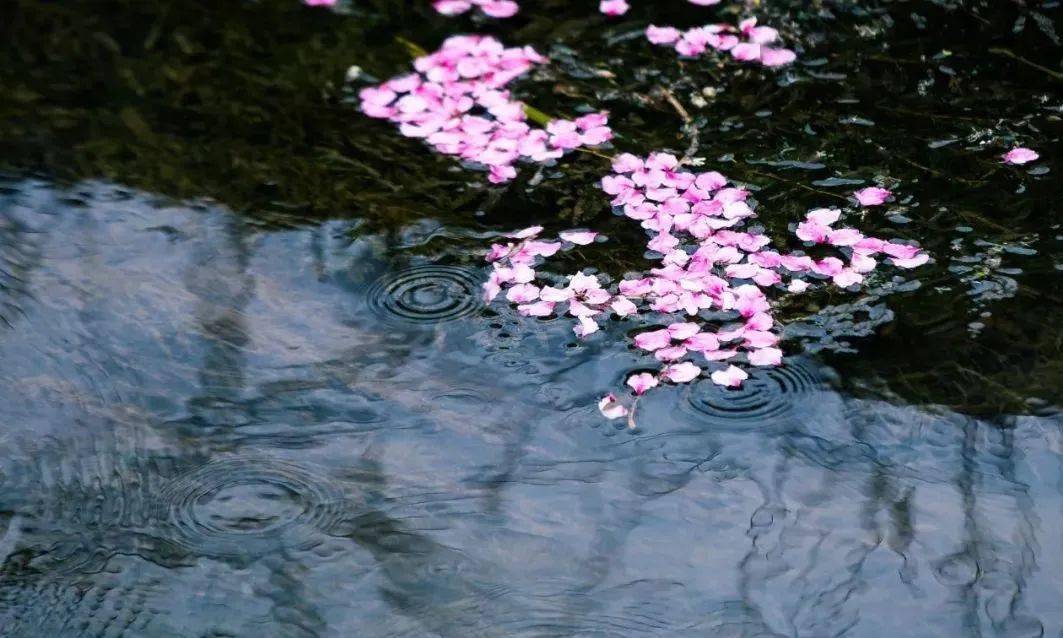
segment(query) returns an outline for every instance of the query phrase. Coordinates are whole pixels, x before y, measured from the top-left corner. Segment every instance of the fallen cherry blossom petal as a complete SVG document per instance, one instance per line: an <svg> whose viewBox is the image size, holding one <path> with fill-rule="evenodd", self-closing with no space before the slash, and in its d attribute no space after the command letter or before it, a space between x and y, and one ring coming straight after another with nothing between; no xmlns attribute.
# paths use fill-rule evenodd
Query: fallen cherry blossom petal
<svg viewBox="0 0 1063 638"><path fill-rule="evenodd" d="M532 302L539 298L540 290L538 287L530 283L516 285L512 287L507 291L506 298L510 301L514 303L524 304Z"/></svg>
<svg viewBox="0 0 1063 638"><path fill-rule="evenodd" d="M518 312L524 316L537 317L545 317L554 313L554 303L545 301L540 301L531 304L519 305L517 308Z"/></svg>
<svg viewBox="0 0 1063 638"><path fill-rule="evenodd" d="M780 349L771 347L754 350L748 354L749 363L756 366L777 366L781 364L783 354Z"/></svg>
<svg viewBox="0 0 1063 638"><path fill-rule="evenodd" d="M664 378L674 383L686 383L691 381L699 376L702 370L697 366L689 362L685 362L668 366L662 370L661 375Z"/></svg>
<svg viewBox="0 0 1063 638"><path fill-rule="evenodd" d="M692 337L700 332L700 327L697 323L688 322L686 323L674 323L668 326L666 330L672 339L681 341Z"/></svg>
<svg viewBox="0 0 1063 638"><path fill-rule="evenodd" d="M605 418L612 419L622 418L628 416L629 412L628 408L619 403L617 397L611 393L601 399L598 404L599 411Z"/></svg>
<svg viewBox="0 0 1063 638"><path fill-rule="evenodd" d="M861 205L866 207L880 205L886 201L892 196L892 192L886 189L878 187L868 187L852 193Z"/></svg>
<svg viewBox="0 0 1063 638"><path fill-rule="evenodd" d="M654 44L670 44L674 43L680 38L681 34L679 30L673 27L659 27L651 24L646 30L646 36L649 41Z"/></svg>
<svg viewBox="0 0 1063 638"><path fill-rule="evenodd" d="M717 370L710 375L711 380L716 384L721 386L734 388L739 386L750 376L746 372L736 366L732 365L723 370Z"/></svg>
<svg viewBox="0 0 1063 638"><path fill-rule="evenodd" d="M650 389L657 386L659 382L658 378L648 373L640 373L631 376L627 381L627 385L633 389L636 395L640 396Z"/></svg>
<svg viewBox="0 0 1063 638"><path fill-rule="evenodd" d="M1035 150L1023 147L1018 147L1009 151L1002 156L1004 163L1015 165L1021 165L1038 159L1039 155Z"/></svg>
<svg viewBox="0 0 1063 638"><path fill-rule="evenodd" d="M600 327L594 320L587 316L579 316L579 322L573 329L576 335L582 338L599 331Z"/></svg>
<svg viewBox="0 0 1063 638"><path fill-rule="evenodd" d="M889 262L898 267L908 269L917 267L929 262L929 255L925 253L921 253L909 258L890 258Z"/></svg>
<svg viewBox="0 0 1063 638"><path fill-rule="evenodd" d="M635 345L639 348L648 351L652 351L669 346L672 339L671 335L667 329L641 333L634 338Z"/></svg>
<svg viewBox="0 0 1063 638"><path fill-rule="evenodd" d="M516 239L525 239L538 236L543 230L543 226L533 226L504 235L506 237Z"/></svg>
<svg viewBox="0 0 1063 638"><path fill-rule="evenodd" d="M567 241L576 245L588 245L594 242L599 235L599 233L591 231L564 231L558 234L562 240Z"/></svg>

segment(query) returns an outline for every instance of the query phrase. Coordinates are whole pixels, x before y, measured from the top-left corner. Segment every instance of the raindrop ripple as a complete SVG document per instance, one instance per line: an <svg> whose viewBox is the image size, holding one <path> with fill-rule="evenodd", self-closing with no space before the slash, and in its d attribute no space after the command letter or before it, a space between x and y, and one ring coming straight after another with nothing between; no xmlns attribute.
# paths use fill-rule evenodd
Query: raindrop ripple
<svg viewBox="0 0 1063 638"><path fill-rule="evenodd" d="M438 323L452 321L478 312L483 306L480 290L479 275L474 271L456 266L436 265L422 265L386 274L376 281L368 290L368 305L373 312L385 320L394 320L406 323Z"/></svg>

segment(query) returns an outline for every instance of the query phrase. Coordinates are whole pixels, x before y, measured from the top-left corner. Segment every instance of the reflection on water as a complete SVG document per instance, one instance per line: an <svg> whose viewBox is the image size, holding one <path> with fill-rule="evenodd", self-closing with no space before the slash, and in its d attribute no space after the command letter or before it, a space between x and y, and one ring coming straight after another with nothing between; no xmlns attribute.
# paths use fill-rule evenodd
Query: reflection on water
<svg viewBox="0 0 1063 638"><path fill-rule="evenodd" d="M209 635L362 636L594 636L1058 635L1063 629L1063 557L1056 549L1063 520L1063 426L1057 417L1014 416L992 424L945 410L921 409L842 393L832 372L811 356L754 377L741 391L725 392L706 382L646 397L641 433L618 430L598 417L593 400L639 362L616 338L572 348L567 326L479 312L476 268L419 262L382 264L374 255L378 236L349 234L354 222L330 222L299 230L262 231L217 206L173 205L100 182L60 188L42 182L8 179L0 199L0 362L0 626L5 636L205 636ZM470 255L452 254L440 263L471 263Z"/></svg>
<svg viewBox="0 0 1063 638"><path fill-rule="evenodd" d="M477 274L469 270L451 266L423 265L385 274L372 287L366 294L369 306L383 321L394 320L428 323L439 323L460 318L478 312L482 307L482 295Z"/></svg>

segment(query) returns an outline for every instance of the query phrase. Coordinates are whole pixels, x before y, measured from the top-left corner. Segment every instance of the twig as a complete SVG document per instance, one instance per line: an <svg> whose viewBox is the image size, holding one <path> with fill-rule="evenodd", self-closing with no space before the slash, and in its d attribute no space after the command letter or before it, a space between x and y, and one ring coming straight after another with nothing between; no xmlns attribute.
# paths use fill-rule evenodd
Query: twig
<svg viewBox="0 0 1063 638"><path fill-rule="evenodd" d="M635 415L638 404L639 397L636 396L632 404L628 414L628 428L632 430L637 429L637 424L635 420Z"/></svg>
<svg viewBox="0 0 1063 638"><path fill-rule="evenodd" d="M787 179L771 173L766 173L752 169L747 169L749 173L781 182L790 184L808 191L849 202L847 197L811 187L805 184L795 181Z"/></svg>
<svg viewBox="0 0 1063 638"><path fill-rule="evenodd" d="M662 87L660 92L675 110L682 120L684 124L683 128L685 133L690 140L690 144L681 161L682 164L687 164L698 151L700 146L699 131L697 126L690 114L669 89Z"/></svg>
<svg viewBox="0 0 1063 638"><path fill-rule="evenodd" d="M692 121L692 118L686 110L669 89L661 87L661 92L677 112L685 123L689 125Z"/></svg>
<svg viewBox="0 0 1063 638"><path fill-rule="evenodd" d="M1017 55L1008 49L996 47L992 47L987 50L995 54L1010 58L1016 61L1041 71L1058 81L1063 81L1063 73L1058 72Z"/></svg>

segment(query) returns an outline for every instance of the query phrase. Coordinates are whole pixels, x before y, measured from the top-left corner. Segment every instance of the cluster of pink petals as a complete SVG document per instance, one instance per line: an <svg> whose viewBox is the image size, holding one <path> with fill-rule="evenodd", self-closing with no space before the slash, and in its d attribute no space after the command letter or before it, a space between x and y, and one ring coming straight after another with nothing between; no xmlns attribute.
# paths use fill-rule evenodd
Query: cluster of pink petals
<svg viewBox="0 0 1063 638"><path fill-rule="evenodd" d="M581 146L601 145L613 138L606 113L589 114L574 120L552 120L544 129L528 124L523 103L514 100L505 88L508 83L546 60L530 47L506 48L494 38L482 36L455 36L446 40L438 51L414 60L415 73L394 78L360 92L361 110L367 115L396 123L404 136L426 140L436 151L487 167L491 183L506 182L516 176L515 164L519 161L545 162L559 158L566 152Z"/></svg>
<svg viewBox="0 0 1063 638"><path fill-rule="evenodd" d="M598 233L578 230L559 233L560 241L545 241L538 238L543 229L540 225L507 235L513 241L502 244L493 244L486 258L492 265L492 271L484 287L485 300L490 302L505 289L507 300L517 305L518 312L524 316L545 317L555 314L568 314L577 321L573 331L582 338L598 331L600 327L596 319L610 313L623 317L638 311L633 303L622 295L614 294L603 288L597 276L578 273L569 277L563 286L535 285L538 258L550 257L567 244L574 246L591 244L598 239Z"/></svg>
<svg viewBox="0 0 1063 638"><path fill-rule="evenodd" d="M336 5L338 0L304 0L304 3L309 6L332 6Z"/></svg>
<svg viewBox="0 0 1063 638"><path fill-rule="evenodd" d="M512 0L436 0L432 3L436 11L444 15L452 16L465 13L477 6L485 15L495 18L507 18L516 14L519 10L519 4Z"/></svg>
<svg viewBox="0 0 1063 638"><path fill-rule="evenodd" d="M792 63L796 58L795 53L790 49L768 46L778 40L778 31L770 27L758 26L756 18L751 18L741 21L737 28L726 24L716 24L693 28L683 32L673 27L650 25L646 31L646 37L651 43L664 46L672 46L681 56L696 57L710 50L729 52L734 59L747 62L755 62L770 67L782 66Z"/></svg>
<svg viewBox="0 0 1063 638"><path fill-rule="evenodd" d="M535 259L554 255L563 244L538 240L539 226L512 235L514 242L493 245L487 259L495 266L486 288L488 300L504 291L523 316L571 315L577 322L575 334L584 337L598 331L601 318L652 314L666 317L687 316L634 336L634 346L657 359L661 367L656 373L642 372L631 376L626 383L637 397L662 383L686 383L699 378L707 367L711 381L724 387L739 387L749 374L735 363L757 366L780 366L783 356L768 290L802 293L817 281L830 281L843 288L859 284L878 264L876 257L885 256L895 267L912 268L927 262L929 257L917 247L866 236L856 229L836 226L842 213L834 209L813 209L796 227L796 236L806 244L833 247L836 254L816 259L804 253L783 253L770 249L767 235L743 228L756 216L748 201L748 192L732 185L717 171L694 173L682 169L676 156L659 152L643 158L624 153L613 160L613 172L600 183L619 213L638 222L650 235L647 245L661 263L640 278L623 280L607 289L595 275L573 274L562 287L536 285ZM598 408L610 419L629 415L629 409L613 394L603 398ZM712 327L697 319L704 310L723 320ZM699 364L689 359L695 355L704 360ZM593 233L582 239L593 241Z"/></svg>
<svg viewBox="0 0 1063 638"><path fill-rule="evenodd" d="M1039 155L1035 150L1023 147L1017 147L1003 155L1003 160L1005 164L1020 165L1039 159Z"/></svg>

